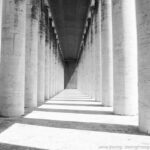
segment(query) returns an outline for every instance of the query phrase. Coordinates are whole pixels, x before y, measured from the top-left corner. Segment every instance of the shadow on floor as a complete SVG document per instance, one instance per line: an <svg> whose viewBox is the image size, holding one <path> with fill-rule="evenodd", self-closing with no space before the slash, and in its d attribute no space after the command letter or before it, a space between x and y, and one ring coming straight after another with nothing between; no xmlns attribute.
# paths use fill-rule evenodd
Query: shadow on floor
<svg viewBox="0 0 150 150"><path fill-rule="evenodd" d="M69 103L71 104L59 103L46 103L43 105L54 105L67 106L84 106L97 107L102 107L104 105L100 104L95 105L91 104L73 104Z"/></svg>
<svg viewBox="0 0 150 150"><path fill-rule="evenodd" d="M0 133L1 133L6 130L16 122L19 118L0 118Z"/></svg>
<svg viewBox="0 0 150 150"><path fill-rule="evenodd" d="M67 113L84 114L88 114L101 115L113 115L115 114L111 111L96 111L90 110L92 111L84 110L75 110L61 109L53 109L49 108L51 109L38 108L34 110L36 111L51 112Z"/></svg>
<svg viewBox="0 0 150 150"><path fill-rule="evenodd" d="M52 99L49 101L57 101L62 102L60 101L73 102L86 102L84 103L89 102L93 102L93 103L97 101L92 100L94 101L88 100L78 100L80 99L71 100L61 99L63 100L57 99Z"/></svg>
<svg viewBox="0 0 150 150"><path fill-rule="evenodd" d="M17 123L33 125L40 126L48 127L61 128L68 129L83 130L94 131L101 132L118 133L128 134L139 135L147 135L145 134L144 134L139 131L137 126L127 125L114 124L100 123L93 123L87 122L89 123L83 122L66 121L52 120L40 119L36 119L22 118L24 119L20 119Z"/></svg>
<svg viewBox="0 0 150 150"><path fill-rule="evenodd" d="M42 149L30 147L21 146L8 144L0 143L0 150L45 150L47 149Z"/></svg>

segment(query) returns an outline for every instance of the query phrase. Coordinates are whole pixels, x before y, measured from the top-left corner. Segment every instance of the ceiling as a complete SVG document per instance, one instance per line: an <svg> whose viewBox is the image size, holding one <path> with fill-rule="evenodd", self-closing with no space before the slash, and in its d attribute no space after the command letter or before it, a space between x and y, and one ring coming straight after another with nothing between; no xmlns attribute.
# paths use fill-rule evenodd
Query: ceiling
<svg viewBox="0 0 150 150"><path fill-rule="evenodd" d="M80 47L84 26L86 19L87 14L89 5L90 5L90 0L49 0L53 18L55 23L56 27L60 42L60 45L63 52L64 58L66 60L70 60L77 59L78 53Z"/></svg>

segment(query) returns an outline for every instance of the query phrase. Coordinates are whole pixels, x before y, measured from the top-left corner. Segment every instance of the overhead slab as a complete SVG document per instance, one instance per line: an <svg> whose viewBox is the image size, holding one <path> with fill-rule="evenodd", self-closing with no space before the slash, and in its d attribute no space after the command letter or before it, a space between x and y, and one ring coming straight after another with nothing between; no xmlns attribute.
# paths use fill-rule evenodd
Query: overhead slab
<svg viewBox="0 0 150 150"><path fill-rule="evenodd" d="M82 37L82 35L86 19L88 10L90 4L90 0L49 0L50 5L52 13L52 14L56 27L60 42L60 44L64 57L65 60L73 60L77 59L80 46Z"/></svg>

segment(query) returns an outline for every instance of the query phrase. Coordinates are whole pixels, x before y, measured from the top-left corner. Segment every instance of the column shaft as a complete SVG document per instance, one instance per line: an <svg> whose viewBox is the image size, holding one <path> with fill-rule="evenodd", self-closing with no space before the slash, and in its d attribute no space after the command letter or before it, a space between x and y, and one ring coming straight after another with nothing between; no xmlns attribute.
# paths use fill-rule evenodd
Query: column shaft
<svg viewBox="0 0 150 150"><path fill-rule="evenodd" d="M24 99L25 67L25 27L26 1L24 0L3 0L2 25L2 36L1 51L1 55L0 76L0 115L9 117L12 116L16 116L24 114Z"/></svg>
<svg viewBox="0 0 150 150"><path fill-rule="evenodd" d="M138 74L139 82L138 80L139 96L139 126L140 130L150 134L150 100L149 102L150 96L150 90L149 92L150 86L150 44L150 16L149 18L150 12L150 2L149 0L145 0L141 1L142 0L138 0L136 1L137 5L137 12L138 36Z"/></svg>
<svg viewBox="0 0 150 150"><path fill-rule="evenodd" d="M51 60L52 64L51 63L52 70L52 77L51 75L52 79L52 98L55 94L54 95L55 92L55 84L54 86L55 82L55 73L54 75L55 69L55 57L54 50L55 52L54 41L54 33L52 37L53 38L52 41L52 62Z"/></svg>
<svg viewBox="0 0 150 150"><path fill-rule="evenodd" d="M57 56L56 51L56 40L54 40L54 69L53 67L54 71L54 97L56 93L56 54ZM54 37L55 39L55 34Z"/></svg>
<svg viewBox="0 0 150 150"><path fill-rule="evenodd" d="M25 78L25 107L36 107L37 105L37 81L38 61L38 23L39 22L38 18L39 14L38 15L39 7L39 1L37 0L30 0L26 1L26 22L26 57Z"/></svg>
<svg viewBox="0 0 150 150"><path fill-rule="evenodd" d="M96 80L96 101L102 101L102 66L101 51L101 1L97 0L96 3L96 12L95 16L96 14L95 19L95 33L96 39L95 37L96 43L96 69L97 67L96 71L97 69Z"/></svg>
<svg viewBox="0 0 150 150"><path fill-rule="evenodd" d="M0 61L1 59L1 46L2 32L2 11L3 5L3 1L1 0L0 3Z"/></svg>
<svg viewBox="0 0 150 150"><path fill-rule="evenodd" d="M46 5L45 9L46 15L45 14L46 24L46 31L45 29L46 33L46 39L45 43L46 41L45 45L46 43L45 48L45 100L48 100L50 98L49 89L50 82L49 81L50 77L49 79L49 62L50 64L49 57L49 51L50 53L49 48L50 48L49 45L49 26L50 28L49 23L49 18L48 14L49 16L49 11Z"/></svg>
<svg viewBox="0 0 150 150"><path fill-rule="evenodd" d="M137 46L136 25L135 4L135 0L113 0L113 25L114 51L114 104L114 111L116 114L127 115L133 115L137 114Z"/></svg>
<svg viewBox="0 0 150 150"><path fill-rule="evenodd" d="M93 98L96 99L96 83L97 85L96 76L96 70L97 72L96 63L96 46L95 39L96 41L95 30L95 10L93 10L94 15L93 13L92 24L92 72L93 78L92 76L93 81L92 92ZM86 63L87 65L87 62Z"/></svg>
<svg viewBox="0 0 150 150"><path fill-rule="evenodd" d="M50 83L50 79L49 74L50 76L49 71L49 62L50 64L49 59L49 44L50 43L46 42L46 53L45 58L46 56L45 67L45 98L47 101L50 97L49 89Z"/></svg>
<svg viewBox="0 0 150 150"><path fill-rule="evenodd" d="M52 74L52 56L53 58L52 51L52 32L50 35L50 90L49 88L50 92L50 97L52 97L52 91L53 85L52 82L53 84L52 77L53 79ZM50 29L50 31L51 31L51 30Z"/></svg>
<svg viewBox="0 0 150 150"><path fill-rule="evenodd" d="M113 52L112 35L112 4L111 0L103 0L102 3L102 39L101 37L102 43L101 42L102 46L102 102L104 106L112 106L113 104Z"/></svg>
<svg viewBox="0 0 150 150"><path fill-rule="evenodd" d="M40 103L44 102L45 98L45 16L44 12L41 12L40 22L39 27L39 35L38 50L38 102Z"/></svg>

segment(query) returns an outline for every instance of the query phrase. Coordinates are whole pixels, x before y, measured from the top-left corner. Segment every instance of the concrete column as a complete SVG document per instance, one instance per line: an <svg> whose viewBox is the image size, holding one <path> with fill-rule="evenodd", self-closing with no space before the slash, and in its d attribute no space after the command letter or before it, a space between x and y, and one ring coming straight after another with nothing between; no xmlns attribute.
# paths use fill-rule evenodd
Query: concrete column
<svg viewBox="0 0 150 150"><path fill-rule="evenodd" d="M55 91L55 52L54 39L54 35L53 33L52 40L52 66L51 64L52 70L52 77L51 75L52 79L52 98L55 94L54 95Z"/></svg>
<svg viewBox="0 0 150 150"><path fill-rule="evenodd" d="M102 50L102 104L105 106L112 106L113 104L113 52L112 35L112 0L102 0L102 18L101 16L102 22L102 34L101 38Z"/></svg>
<svg viewBox="0 0 150 150"><path fill-rule="evenodd" d="M52 44L53 46L52 41L52 32L51 23L50 26L50 90L49 88L50 92L50 97L52 97L52 90L53 86L52 81L53 83L52 77L53 79L52 72L52 56L53 58L52 49Z"/></svg>
<svg viewBox="0 0 150 150"><path fill-rule="evenodd" d="M63 71L63 64L62 60L63 62L62 57L60 52L60 68L61 72L60 77L60 84L61 82L60 91L64 90L63 89L63 77L64 79L63 74L64 74Z"/></svg>
<svg viewBox="0 0 150 150"><path fill-rule="evenodd" d="M38 25L39 19L38 21L39 16L38 11L39 13L39 0L30 0L26 1L26 56L25 75L25 107L36 107L37 105L37 81L38 61Z"/></svg>
<svg viewBox="0 0 150 150"><path fill-rule="evenodd" d="M89 71L90 75L89 81L90 80L92 81L89 83L90 89L90 97L94 98L93 97L93 91L92 93L93 85L93 67L92 58L93 60L92 51L92 27L90 23L89 32L89 48L90 54L89 52L90 56L89 54L90 64L90 73Z"/></svg>
<svg viewBox="0 0 150 150"><path fill-rule="evenodd" d="M1 42L2 36L1 38L2 28L2 11L3 5L3 1L1 0L0 3L0 61L1 59Z"/></svg>
<svg viewBox="0 0 150 150"><path fill-rule="evenodd" d="M45 65L45 98L47 101L50 97L49 89L50 83L50 79L49 74L50 76L49 72L49 68L50 70L49 65L50 61L48 60L50 59L49 56L49 43L47 40L46 45L46 53L45 58L46 56Z"/></svg>
<svg viewBox="0 0 150 150"><path fill-rule="evenodd" d="M60 52L59 55L59 75L58 73L59 77L59 83L58 87L59 89L59 93L62 89L61 90L62 87L62 81L61 83L62 73L61 63L60 56Z"/></svg>
<svg viewBox="0 0 150 150"><path fill-rule="evenodd" d="M52 36L52 51L51 64L51 81L52 81L51 86L52 90L51 88L52 92L52 98L54 95L54 41Z"/></svg>
<svg viewBox="0 0 150 150"><path fill-rule="evenodd" d="M91 95L91 90L90 92L91 87L89 83L89 80L91 83L90 77L91 79L91 57L90 44L90 40L89 33L90 35L89 27L87 27L88 32L86 34L86 40L84 42L83 47L83 51L81 55L79 66L81 74L80 72L79 76L81 76L80 79L80 86L82 90L80 91L84 91L84 93L89 95L90 97ZM85 82L83 82L85 78L83 77L86 77L86 81L88 82L83 83ZM85 60L84 58L85 52L87 55ZM85 61L87 61L86 64L88 67L87 66L85 70ZM88 62L87 60L88 58ZM84 86L85 85L87 86Z"/></svg>
<svg viewBox="0 0 150 150"><path fill-rule="evenodd" d="M95 64L96 60L95 61L96 57L96 53L95 50L96 46L95 43L96 45L95 40L95 14L93 14L91 26L91 30L92 38L91 36L92 39L91 44L92 58L92 73L91 71L92 75L92 78L90 79L94 80L92 82L92 96L95 100L96 92L96 73L97 69L96 66L96 62Z"/></svg>
<svg viewBox="0 0 150 150"><path fill-rule="evenodd" d="M61 85L62 85L61 81L62 73L61 64L60 55L60 51L59 53L58 66L58 79L59 77L58 87L59 93L61 90Z"/></svg>
<svg viewBox="0 0 150 150"><path fill-rule="evenodd" d="M83 75L81 75L82 77L81 81L82 81L81 85L82 83L82 87L84 91L84 93L86 93L87 95L88 91L89 84L88 77L88 72L87 74L88 68L87 70L88 66L88 60L87 62L88 56L87 49L87 45L88 44L84 43L83 48L82 63L82 67L81 72L82 70Z"/></svg>
<svg viewBox="0 0 150 150"><path fill-rule="evenodd" d="M88 57L87 55L88 59L89 57L88 66L89 66L87 72L89 73L87 75L89 76L87 76L88 80L89 81L91 81L91 53L90 44L91 39L90 41L91 38L90 35L91 34L90 27L89 28L87 38L86 44L87 46L85 48L87 52ZM90 85L88 81L88 86L87 84L88 90L87 92L89 93L87 93L90 97L91 95L91 82L90 83Z"/></svg>
<svg viewBox="0 0 150 150"><path fill-rule="evenodd" d="M139 91L139 126L140 130L145 132L146 133L150 134L150 100L149 102L150 94L150 90L149 92L150 86L150 44L150 19L149 14L150 16L150 2L149 0L145 0L141 1L142 0L138 0L136 1L137 5L137 12L138 36L138 75L139 79L138 83Z"/></svg>
<svg viewBox="0 0 150 150"><path fill-rule="evenodd" d="M64 90L64 69L62 56L60 56L60 63L61 75L60 73L61 79L61 85L60 89L61 91Z"/></svg>
<svg viewBox="0 0 150 150"><path fill-rule="evenodd" d="M49 22L49 93L50 99L52 96L52 66L51 68L52 64L52 20L50 17Z"/></svg>
<svg viewBox="0 0 150 150"><path fill-rule="evenodd" d="M95 40L96 44L96 66L97 70L96 79L97 83L96 84L96 101L102 101L102 66L101 51L101 1L97 0L96 1L96 10L95 14L96 12L95 16L96 14L95 19L95 37L96 35L95 39L96 41Z"/></svg>
<svg viewBox="0 0 150 150"><path fill-rule="evenodd" d="M57 95L59 92L59 83L60 85L59 80L59 56L58 43L57 44L57 65L56 63L57 67L57 77L56 75L57 78L56 79L57 83L56 87L57 91Z"/></svg>
<svg viewBox="0 0 150 150"><path fill-rule="evenodd" d="M89 42L88 40L89 44L88 42L89 46L89 53L90 67L89 76L90 74L89 79L90 81L91 79L90 85L89 83L90 90L89 88L90 93L90 97L92 97L92 83L93 85L92 78L92 66L93 68L92 63L92 51L91 47L92 43L92 33L91 35L92 29L90 25L89 30Z"/></svg>
<svg viewBox="0 0 150 150"><path fill-rule="evenodd" d="M64 75L65 77L64 72L64 62L62 62L62 68L63 66L62 73L63 71L62 78L62 82L63 86L62 84L62 90L64 90Z"/></svg>
<svg viewBox="0 0 150 150"><path fill-rule="evenodd" d="M40 17L39 31L39 35L38 50L38 101L39 103L43 103L45 99L45 15L43 11L42 10Z"/></svg>
<svg viewBox="0 0 150 150"><path fill-rule="evenodd" d="M55 33L54 35L54 67L53 65L54 69L53 67L54 75L54 97L56 94L56 44Z"/></svg>
<svg viewBox="0 0 150 150"><path fill-rule="evenodd" d="M25 23L26 5L26 1L24 0L17 0L19 1L11 0L3 0L2 25L2 36L1 51L1 55L0 76L0 115L3 116L9 117L14 116L18 116L24 114L24 102L25 70Z"/></svg>
<svg viewBox="0 0 150 150"><path fill-rule="evenodd" d="M88 55L91 53L88 53L88 45L89 43L84 40L83 51L84 52L82 58L82 67L81 71L83 71L83 77L81 74L82 78L81 81L85 81L80 83L82 84L82 87L84 89L84 93L87 94L89 94L89 86L90 88L89 83L89 75L88 70L89 72L89 67L87 66L91 66L90 65L88 61L89 59Z"/></svg>
<svg viewBox="0 0 150 150"><path fill-rule="evenodd" d="M113 45L114 51L113 49L114 55L114 113L124 115L133 115L137 114L137 44L136 27L136 23L135 4L135 0L113 0L113 37L114 41Z"/></svg>
<svg viewBox="0 0 150 150"><path fill-rule="evenodd" d="M56 42L55 56L55 95L56 95L58 91L57 92L58 79L58 51L57 47L58 49L57 45L57 41Z"/></svg>
<svg viewBox="0 0 150 150"><path fill-rule="evenodd" d="M61 73L59 69L59 57L58 44L57 45L57 51L58 55L57 60L57 93L59 93L60 83L60 73Z"/></svg>
<svg viewBox="0 0 150 150"><path fill-rule="evenodd" d="M51 44L52 46L51 37L50 39L50 43L49 47L50 45L49 54L49 63L50 61L49 66L49 89L50 99L52 95L51 96L52 90L51 91L52 88L52 77L50 76L52 76L51 72L52 74L51 67L51 63L52 57L51 59L52 55L52 49Z"/></svg>
<svg viewBox="0 0 150 150"><path fill-rule="evenodd" d="M46 8L45 12L46 10L46 18L45 16L46 20L46 31L45 29L46 33L46 41L45 52L46 50L45 55L45 100L48 100L50 97L49 89L50 83L49 70L50 68L49 67L50 61L49 54L50 50L49 52L50 47L49 44L49 18L48 14L49 16L49 11L46 5L45 10Z"/></svg>

